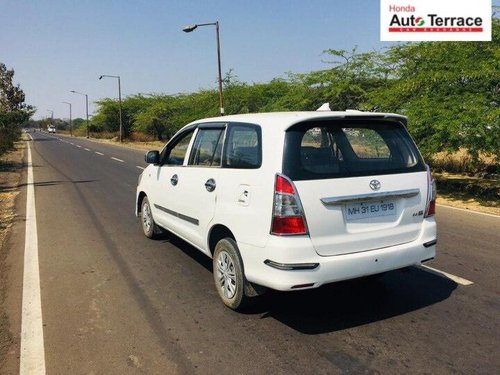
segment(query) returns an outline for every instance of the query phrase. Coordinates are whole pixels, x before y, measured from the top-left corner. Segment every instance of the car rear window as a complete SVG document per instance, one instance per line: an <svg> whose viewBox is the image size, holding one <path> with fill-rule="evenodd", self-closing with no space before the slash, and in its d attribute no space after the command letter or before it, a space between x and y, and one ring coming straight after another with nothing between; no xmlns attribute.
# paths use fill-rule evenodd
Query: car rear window
<svg viewBox="0 0 500 375"><path fill-rule="evenodd" d="M404 126L400 122L368 119L350 120L341 120L340 119L300 123L287 130L285 140L285 151L283 163L283 172L294 180L301 180L391 174L425 171L425 165L416 147Z"/></svg>

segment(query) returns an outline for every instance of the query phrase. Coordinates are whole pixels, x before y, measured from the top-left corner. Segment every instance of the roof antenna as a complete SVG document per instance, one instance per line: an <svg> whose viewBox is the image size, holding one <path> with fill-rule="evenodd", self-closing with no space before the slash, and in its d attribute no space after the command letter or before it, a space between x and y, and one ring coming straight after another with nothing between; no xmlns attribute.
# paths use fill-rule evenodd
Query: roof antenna
<svg viewBox="0 0 500 375"><path fill-rule="evenodd" d="M330 107L328 102L323 104L315 111L331 111Z"/></svg>

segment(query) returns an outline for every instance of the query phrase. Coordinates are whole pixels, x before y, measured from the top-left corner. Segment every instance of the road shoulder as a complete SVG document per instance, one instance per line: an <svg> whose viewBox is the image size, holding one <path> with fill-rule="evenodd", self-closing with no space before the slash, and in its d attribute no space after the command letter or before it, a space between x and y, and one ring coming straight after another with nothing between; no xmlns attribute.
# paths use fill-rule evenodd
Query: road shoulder
<svg viewBox="0 0 500 375"><path fill-rule="evenodd" d="M17 143L13 151L1 157L0 166L0 303L0 373L10 374L18 373L19 369L20 341L22 291L24 230L25 191L22 187L26 177L25 172L26 165L25 160L26 143L24 140Z"/></svg>

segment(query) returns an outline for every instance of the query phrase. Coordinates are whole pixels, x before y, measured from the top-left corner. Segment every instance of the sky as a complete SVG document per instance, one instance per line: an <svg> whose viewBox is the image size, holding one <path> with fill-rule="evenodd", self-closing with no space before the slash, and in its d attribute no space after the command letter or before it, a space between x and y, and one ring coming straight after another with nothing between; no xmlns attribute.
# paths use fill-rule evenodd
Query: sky
<svg viewBox="0 0 500 375"><path fill-rule="evenodd" d="M201 88L217 88L217 64L215 26L200 27L191 33L181 32L185 25L220 21L221 58L223 74L231 69L241 82L269 82L274 78L286 76L286 72L303 73L328 68L328 56L321 53L327 49L351 49L357 45L359 51L381 50L391 44L380 41L378 0L113 0L0 0L0 61L15 71L14 81L26 93L26 102L38 108L35 119L48 117L53 110L55 118L69 118L69 107L64 102L72 102L73 118L85 116L85 96L70 93L71 89L89 95L89 114L95 111L94 101L107 97L114 98L118 96L117 79L108 78L98 79L101 74L121 76L122 97L142 93L159 93L170 94L194 92Z"/></svg>

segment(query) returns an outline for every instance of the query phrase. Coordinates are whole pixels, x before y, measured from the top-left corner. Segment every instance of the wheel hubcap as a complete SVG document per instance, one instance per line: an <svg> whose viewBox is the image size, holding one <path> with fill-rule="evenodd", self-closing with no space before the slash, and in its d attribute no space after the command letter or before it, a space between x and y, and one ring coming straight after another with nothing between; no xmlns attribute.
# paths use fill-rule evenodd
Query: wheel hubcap
<svg viewBox="0 0 500 375"><path fill-rule="evenodd" d="M146 232L148 232L151 230L152 222L152 217L150 208L148 204L144 204L142 211L142 217L143 227Z"/></svg>
<svg viewBox="0 0 500 375"><path fill-rule="evenodd" d="M234 262L228 253L223 250L219 255L217 259L217 278L219 286L223 294L226 298L230 299L234 297L236 293L236 278Z"/></svg>

